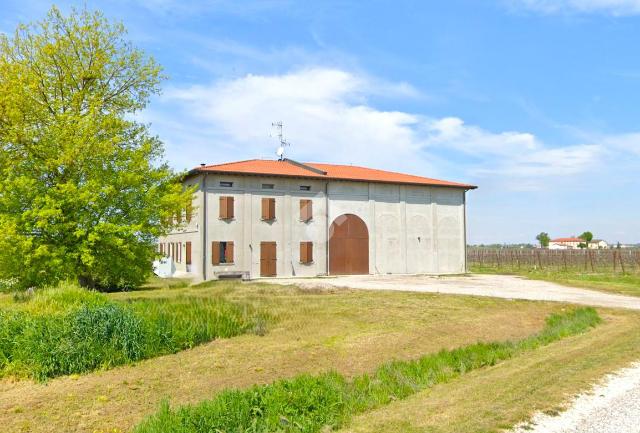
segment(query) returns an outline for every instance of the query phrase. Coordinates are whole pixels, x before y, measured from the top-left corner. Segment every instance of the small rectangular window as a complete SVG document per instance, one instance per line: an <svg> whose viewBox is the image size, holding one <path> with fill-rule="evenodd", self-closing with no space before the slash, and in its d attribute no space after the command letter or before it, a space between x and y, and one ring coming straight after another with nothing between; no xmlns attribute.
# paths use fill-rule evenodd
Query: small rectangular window
<svg viewBox="0 0 640 433"><path fill-rule="evenodd" d="M300 262L303 264L309 264L313 262L313 242L307 241L305 242L300 242Z"/></svg>
<svg viewBox="0 0 640 433"><path fill-rule="evenodd" d="M230 241L215 242L215 240L212 244L212 265L228 264L232 264L234 261L234 243Z"/></svg>
<svg viewBox="0 0 640 433"><path fill-rule="evenodd" d="M275 219L275 198L262 198L262 206L261 219L269 221Z"/></svg>
<svg viewBox="0 0 640 433"><path fill-rule="evenodd" d="M219 185L221 186L219 187L233 187L233 182L229 181L220 181Z"/></svg>
<svg viewBox="0 0 640 433"><path fill-rule="evenodd" d="M308 185L300 185L300 190L303 191L310 191L311 187Z"/></svg>
<svg viewBox="0 0 640 433"><path fill-rule="evenodd" d="M274 184L262 184L262 189L267 189L271 190L274 189Z"/></svg>

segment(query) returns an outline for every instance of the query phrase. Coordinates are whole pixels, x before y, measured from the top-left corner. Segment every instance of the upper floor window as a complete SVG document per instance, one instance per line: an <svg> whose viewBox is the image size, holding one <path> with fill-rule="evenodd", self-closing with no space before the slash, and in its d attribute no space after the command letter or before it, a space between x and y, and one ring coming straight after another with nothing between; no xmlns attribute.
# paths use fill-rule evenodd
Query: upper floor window
<svg viewBox="0 0 640 433"><path fill-rule="evenodd" d="M261 216L262 220L267 220L267 221L275 219L275 198L262 198L262 209Z"/></svg>
<svg viewBox="0 0 640 433"><path fill-rule="evenodd" d="M229 181L220 181L219 186L222 187L233 187L233 182Z"/></svg>
<svg viewBox="0 0 640 433"><path fill-rule="evenodd" d="M270 190L274 189L275 184L262 184L262 189L272 189Z"/></svg>
<svg viewBox="0 0 640 433"><path fill-rule="evenodd" d="M303 199L301 200L300 201L300 220L305 222L310 221L313 217L312 204L312 200L308 199Z"/></svg>
<svg viewBox="0 0 640 433"><path fill-rule="evenodd" d="M234 219L234 197L228 196L221 196L219 199L219 219Z"/></svg>
<svg viewBox="0 0 640 433"><path fill-rule="evenodd" d="M300 187L299 187L301 191L310 191L311 189L312 188L308 185L300 185Z"/></svg>

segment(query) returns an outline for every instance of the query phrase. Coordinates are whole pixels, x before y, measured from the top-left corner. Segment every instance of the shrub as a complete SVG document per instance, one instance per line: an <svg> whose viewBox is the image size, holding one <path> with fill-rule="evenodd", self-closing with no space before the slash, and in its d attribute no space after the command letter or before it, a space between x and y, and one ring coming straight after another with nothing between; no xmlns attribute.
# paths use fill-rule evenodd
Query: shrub
<svg viewBox="0 0 640 433"><path fill-rule="evenodd" d="M138 433L157 433L242 432L263 433L276 431L310 433L338 428L345 424L351 416L411 395L435 384L445 382L468 371L492 365L527 350L550 343L566 336L581 333L598 324L601 320L593 308L581 308L564 313L551 315L547 320L543 331L519 342L478 343L453 350L445 350L411 361L393 361L382 365L372 374L365 374L348 381L340 374L332 372L316 376L302 375L292 379L280 380L268 385L256 386L246 390L225 390L213 399L191 406L185 406L172 410L165 402L158 412L140 424L134 431Z"/></svg>
<svg viewBox="0 0 640 433"><path fill-rule="evenodd" d="M0 312L0 375L28 376L40 380L67 374L78 373L125 364L164 354L172 353L218 338L230 337L244 333L252 332L265 318L252 309L218 298L207 299L187 298L140 300L124 303L111 301L105 295L72 286L38 291L30 298L23 300Z"/></svg>

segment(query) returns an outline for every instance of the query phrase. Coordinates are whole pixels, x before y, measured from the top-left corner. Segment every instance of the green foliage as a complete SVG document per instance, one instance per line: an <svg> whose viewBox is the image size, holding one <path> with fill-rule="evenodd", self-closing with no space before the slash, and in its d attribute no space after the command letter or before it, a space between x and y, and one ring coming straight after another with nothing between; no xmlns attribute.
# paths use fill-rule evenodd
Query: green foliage
<svg viewBox="0 0 640 433"><path fill-rule="evenodd" d="M158 412L139 425L134 431L138 433L153 433L250 432L254 433L279 432L299 432L310 433L337 429L346 424L352 416L409 396L421 390L449 380L472 370L492 365L521 353L552 342L569 335L581 333L598 324L601 320L593 308L582 308L550 316L542 332L518 342L479 343L449 351L445 350L411 361L395 361L382 365L372 374L361 375L349 381L340 374L332 372L317 376L303 375L287 380L280 380L268 385L255 386L247 390L226 390L210 400L172 410L165 402Z"/></svg>
<svg viewBox="0 0 640 433"><path fill-rule="evenodd" d="M135 113L146 107L150 96L159 92L161 69L154 61L124 39L125 29L121 24L111 24L99 12L75 11L65 17L53 6L45 20L30 26L20 25L13 36L0 35L0 281L16 280L16 287L54 285L61 281L76 279L85 287L121 289L140 285L150 273L156 238L168 230L169 217L190 202L191 191L183 191L177 176L162 160L163 144L148 132L148 126L135 121Z"/></svg>
<svg viewBox="0 0 640 433"><path fill-rule="evenodd" d="M125 364L164 354L173 353L221 337L230 337L244 333L253 332L268 319L249 308L229 302L221 298L205 299L190 298L138 300L129 303L113 302L104 295L75 287L65 287L38 291L30 298L18 300L0 311L0 375L26 376L41 380L65 374L78 373Z"/></svg>
<svg viewBox="0 0 640 433"><path fill-rule="evenodd" d="M550 237L547 232L542 232L536 236L536 240L539 242L541 247L545 248L549 246L550 238Z"/></svg>
<svg viewBox="0 0 640 433"><path fill-rule="evenodd" d="M589 243L593 240L593 235L591 232L587 231L585 231L578 237L583 240L584 240L584 244L580 244L579 246L580 248L588 248ZM580 245L584 245L581 247L580 246Z"/></svg>

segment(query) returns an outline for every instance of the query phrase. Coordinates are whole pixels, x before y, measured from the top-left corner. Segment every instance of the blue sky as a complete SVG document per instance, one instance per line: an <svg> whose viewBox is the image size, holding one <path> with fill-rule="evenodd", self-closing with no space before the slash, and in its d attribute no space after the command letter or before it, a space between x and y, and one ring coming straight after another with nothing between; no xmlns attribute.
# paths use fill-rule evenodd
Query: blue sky
<svg viewBox="0 0 640 433"><path fill-rule="evenodd" d="M640 91L640 0L551 0L345 1L301 2L281 0L249 1L113 0L86 4L127 25L130 40L160 61L169 77L162 92L141 115L166 144L166 159L177 169L190 168L202 162L211 163L258 157L275 157L276 142L270 122L282 119L286 137L292 144L287 156L302 161L349 163L477 184L480 188L469 193L469 242L533 242L536 234L543 230L558 238L590 230L607 241L640 242L640 113L638 106ZM18 23L41 19L52 3L38 0L0 0L0 31L10 33ZM85 2L64 1L56 4L66 11Z"/></svg>

